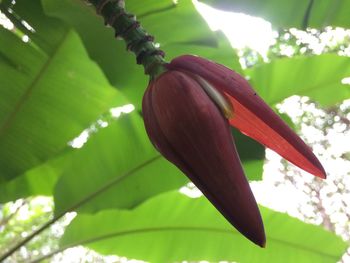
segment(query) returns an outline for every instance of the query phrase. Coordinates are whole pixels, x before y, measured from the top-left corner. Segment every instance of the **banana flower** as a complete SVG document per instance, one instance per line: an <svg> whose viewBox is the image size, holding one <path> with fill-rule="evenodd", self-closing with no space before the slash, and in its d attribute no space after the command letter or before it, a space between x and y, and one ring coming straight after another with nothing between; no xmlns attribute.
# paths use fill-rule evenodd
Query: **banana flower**
<svg viewBox="0 0 350 263"><path fill-rule="evenodd" d="M266 241L262 219L256 202L244 173L230 129L230 125L236 128L241 132L273 150L292 163L304 170L318 177L325 178L326 174L322 166L311 150L256 93L242 76L224 66L196 56L185 55L176 58L166 65L166 71L150 81L143 99L143 113L146 131L155 148L167 159L178 167L202 192L209 200L236 229L257 245L264 247Z"/></svg>

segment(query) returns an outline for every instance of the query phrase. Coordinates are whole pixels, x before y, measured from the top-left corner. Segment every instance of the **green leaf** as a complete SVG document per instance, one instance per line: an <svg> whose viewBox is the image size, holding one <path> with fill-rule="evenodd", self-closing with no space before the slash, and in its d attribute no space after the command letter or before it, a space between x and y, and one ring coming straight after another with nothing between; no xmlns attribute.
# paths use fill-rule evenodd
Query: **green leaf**
<svg viewBox="0 0 350 263"><path fill-rule="evenodd" d="M191 54L203 57L224 65L232 69L241 74L243 71L239 62L239 58L231 46L227 41L227 39L219 33L217 35L218 42L216 47L212 47L203 45L197 45L189 43L175 44L169 44L167 50L167 58L170 60L184 54Z"/></svg>
<svg viewBox="0 0 350 263"><path fill-rule="evenodd" d="M66 168L59 180L55 189L55 213L58 215L72 209L87 213L93 213L104 209L115 208L131 208L151 197L160 193L174 189L178 189L187 183L188 179L173 165L159 155L151 144L144 129L143 121L137 113L130 113L110 122L107 128L100 129L97 133L91 135L91 137L83 147L75 152L70 165ZM237 132L237 147L241 154L241 158L249 180L261 180L264 152L264 148L249 138ZM141 169L133 170L141 165ZM89 202L83 201L87 198Z"/></svg>
<svg viewBox="0 0 350 263"><path fill-rule="evenodd" d="M333 263L340 259L347 246L340 238L318 226L306 224L285 214L275 212L266 208L261 208L267 236L267 247L263 249L256 246L246 239L231 226L214 208L204 197L192 199L176 192L172 192L158 196L148 201L131 211L106 210L93 215L78 215L67 228L61 242L61 248L74 246L82 244L103 254L115 254L137 259L146 260L153 263L158 262L178 262L183 260L192 261L207 260L217 262L221 260L255 263L267 262L304 263L312 262Z"/></svg>
<svg viewBox="0 0 350 263"><path fill-rule="evenodd" d="M126 51L125 42L116 40L113 29L105 26L102 17L98 16L93 8L89 6L83 1L78 1L64 0L60 1L52 0L41 0L46 14L59 18L74 28L79 34L91 58L96 61L112 85L121 89L123 93L129 88L131 94L127 94L134 104L140 104L144 90L147 86L148 78L144 75L142 67L136 64L136 60L132 53Z"/></svg>
<svg viewBox="0 0 350 263"><path fill-rule="evenodd" d="M238 59L234 54L226 39L220 39L220 47L225 47L225 49L213 48L217 43L215 34L211 31L206 23L196 10L193 4L190 0L180 0L176 6L172 0L153 0L142 3L138 0L126 1L127 10L134 13L140 21L142 26L152 35L156 37L155 41L160 43L160 47L167 55L167 59L183 54L195 54L204 56L208 55L212 59L224 60L239 71L240 69ZM60 1L52 0L42 0L45 11L48 15L56 17L61 19L78 31L90 55L100 66L105 73L111 84L121 89L139 110L143 94L148 82L148 78L144 75L142 67L136 64L134 55L126 52L126 48L124 42L115 40L113 29L103 26L103 19L95 14L96 11L82 1L76 1L64 0ZM232 57L228 56L228 53L232 54Z"/></svg>
<svg viewBox="0 0 350 263"><path fill-rule="evenodd" d="M258 181L262 180L263 168L265 158L263 158L259 159L246 160L242 163L244 170L245 174L249 181Z"/></svg>
<svg viewBox="0 0 350 263"><path fill-rule="evenodd" d="M295 0L289 1L267 0L263 1L257 0L201 0L199 1L223 10L249 14L249 15L261 17L270 22L277 28L291 28L289 27L304 28L308 27L317 28L322 28L328 26L336 26L350 28L350 21L348 11L350 8L350 2L346 0L340 0L335 2L331 0L318 1L308 0Z"/></svg>
<svg viewBox="0 0 350 263"><path fill-rule="evenodd" d="M249 180L262 180L263 165L265 158L265 147L260 144L254 140L244 135L236 129L232 128L232 133L240 159L243 160L243 165L245 173Z"/></svg>
<svg viewBox="0 0 350 263"><path fill-rule="evenodd" d="M173 43L180 43L206 38L211 38L215 43L215 35L209 28L207 24L200 14L196 10L191 0L180 0L175 6L164 11L142 16L139 18L142 25L150 34L155 36L157 42L159 42L164 51L167 51L167 45ZM132 13L135 8L139 9L140 4L138 0L130 0L126 4L126 6ZM165 2L169 4L174 2L171 0L152 0L151 2ZM134 12L137 16L138 13ZM165 23L161 21L167 21Z"/></svg>
<svg viewBox="0 0 350 263"><path fill-rule="evenodd" d="M100 130L95 134L93 134L84 147L77 150L72 160L72 164L66 170L58 182L55 191L55 213L58 214L68 210L86 198L93 195L98 192L99 194L79 207L79 211L88 212L95 212L102 209L113 208L128 208L133 207L148 198L159 193L173 189L181 188L188 180L177 168L167 161L159 156L150 142L145 132L143 122L139 115L135 113L122 116L116 120L111 122L108 127ZM140 165L155 158L156 159L131 174L131 170Z"/></svg>
<svg viewBox="0 0 350 263"><path fill-rule="evenodd" d="M0 49L0 54L12 63L0 61L0 165L1 169L0 177L2 181L11 179L29 169L42 163L60 152L67 147L67 142L76 136L104 111L111 106L117 93L107 82L102 73L88 57L77 35L72 31L67 31L52 54L48 54L32 45L23 42L11 32L1 28L0 35L2 42ZM8 47L11 47L11 52L7 52Z"/></svg>
<svg viewBox="0 0 350 263"><path fill-rule="evenodd" d="M4 203L16 200L20 198L25 198L31 196L39 195L43 195L48 196L53 195L53 190L55 185L65 166L69 161L70 156L71 152L68 152L37 167L35 167L27 171L22 175L6 183L0 184L0 203Z"/></svg>
<svg viewBox="0 0 350 263"><path fill-rule="evenodd" d="M341 83L342 79L350 76L350 58L338 56L333 54L322 54L324 55L287 58L276 60L270 63L248 69L246 71L252 85L268 104L273 105L292 95L308 96L319 103L325 105L332 105L350 97L350 86Z"/></svg>

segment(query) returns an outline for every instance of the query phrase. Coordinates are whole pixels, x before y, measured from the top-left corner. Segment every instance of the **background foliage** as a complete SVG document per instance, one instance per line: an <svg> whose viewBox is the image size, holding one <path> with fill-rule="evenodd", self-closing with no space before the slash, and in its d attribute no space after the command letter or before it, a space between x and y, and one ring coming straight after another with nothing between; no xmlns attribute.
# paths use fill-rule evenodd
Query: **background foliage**
<svg viewBox="0 0 350 263"><path fill-rule="evenodd" d="M206 260L213 261L227 260L241 262L335 262L340 259L349 244L322 226L311 225L281 213L262 207L262 214L266 227L268 246L263 250L251 244L228 224L203 197L193 199L174 191L187 184L186 177L157 153L150 143L144 130L140 107L144 90L148 81L132 55L125 50L125 43L114 40L112 30L103 26L103 21L85 1L71 0L1 0L0 10L13 24L12 28L0 27L0 199L2 210L0 225L0 250L3 254L15 243L37 229L47 221L61 222L59 233L55 232L55 224L17 253L8 258L8 262L29 261L36 257L55 254L74 246L83 245L103 254L124 256L152 262L166 262ZM221 63L245 75L260 95L273 107L292 95L307 96L325 109L336 108L344 100L350 98L350 88L342 80L350 75L350 57L343 52L350 41L316 55L310 49L302 51L295 38L282 38L294 27L308 31L311 26L319 34L333 27L350 27L348 12L350 5L348 1L275 1L244 1L214 0L202 1L215 7L262 17L269 21L280 32L275 44L270 48L267 61L262 60L251 49L240 55L222 34L211 31L190 0L173 1L169 0L126 0L127 9L135 14L146 29L154 36L167 55L168 60L185 53L196 54ZM261 180L265 156L263 147L234 131L243 165L250 180ZM23 207L36 207L33 196L53 196L53 204L46 210L40 207L22 226L20 212ZM298 51L291 57L283 56L280 45L290 45ZM78 213L71 224L67 212ZM74 140L79 136L87 141L77 145ZM240 60L244 58L248 67L241 68Z"/></svg>

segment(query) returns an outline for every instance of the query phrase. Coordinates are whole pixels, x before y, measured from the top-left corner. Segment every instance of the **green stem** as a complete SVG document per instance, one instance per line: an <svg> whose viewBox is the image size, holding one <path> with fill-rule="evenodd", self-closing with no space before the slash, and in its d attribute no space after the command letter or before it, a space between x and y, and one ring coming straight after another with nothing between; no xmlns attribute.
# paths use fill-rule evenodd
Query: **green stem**
<svg viewBox="0 0 350 263"><path fill-rule="evenodd" d="M152 79L167 70L165 68L164 52L158 49L153 41L153 37L148 34L140 25L133 14L128 13L125 9L123 0L89 0L89 2L95 6L97 13L103 16L106 25L108 25L114 28L116 37L123 39L126 43L127 49L135 54L137 63L142 64L145 70L145 74L150 75Z"/></svg>

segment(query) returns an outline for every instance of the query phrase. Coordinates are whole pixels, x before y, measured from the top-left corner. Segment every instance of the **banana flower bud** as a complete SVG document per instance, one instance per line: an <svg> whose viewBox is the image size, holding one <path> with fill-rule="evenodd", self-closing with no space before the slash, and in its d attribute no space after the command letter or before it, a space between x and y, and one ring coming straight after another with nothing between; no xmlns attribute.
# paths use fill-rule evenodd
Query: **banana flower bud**
<svg viewBox="0 0 350 263"><path fill-rule="evenodd" d="M160 153L184 172L187 176L234 227L249 239L263 248L266 240L262 221L259 210L244 173L230 130L230 125L276 152L286 159L304 170L321 178L325 178L325 172L322 166L310 149L255 92L244 78L235 72L223 66L199 57L187 55L176 58L166 65L167 71L151 81L144 95L142 107L146 131L153 144Z"/></svg>

